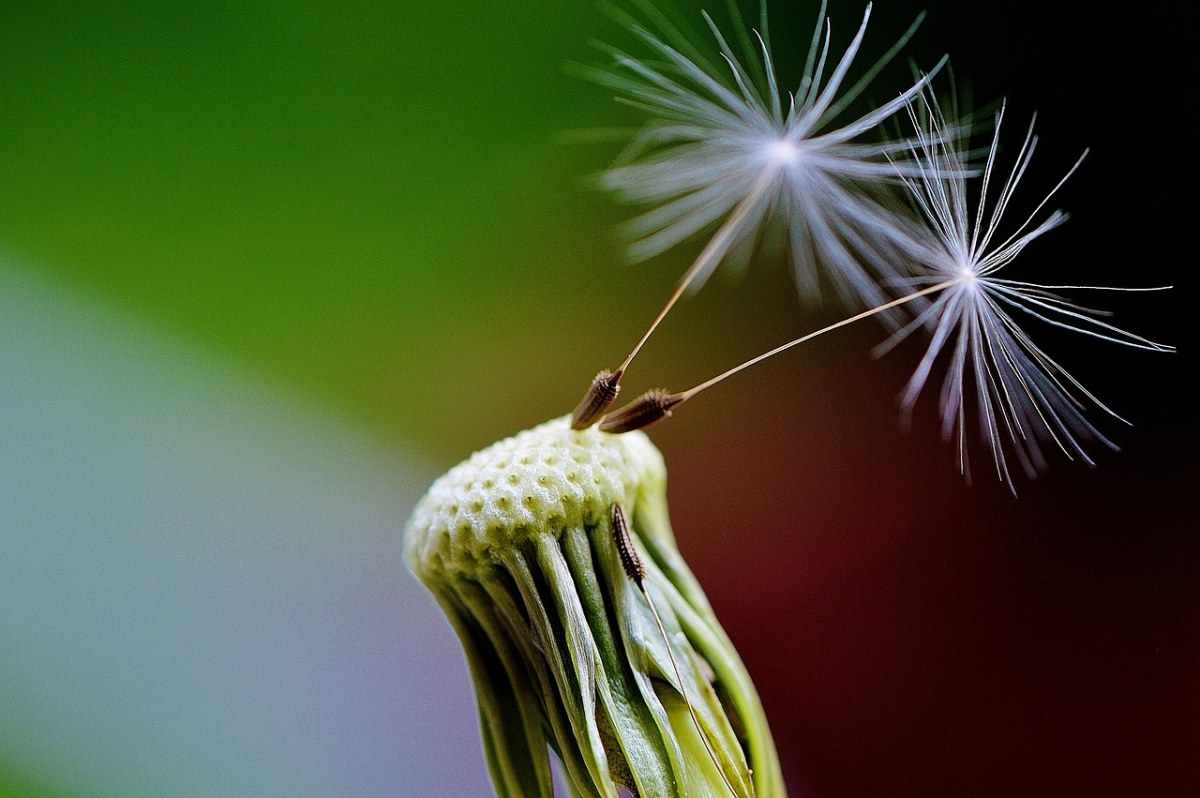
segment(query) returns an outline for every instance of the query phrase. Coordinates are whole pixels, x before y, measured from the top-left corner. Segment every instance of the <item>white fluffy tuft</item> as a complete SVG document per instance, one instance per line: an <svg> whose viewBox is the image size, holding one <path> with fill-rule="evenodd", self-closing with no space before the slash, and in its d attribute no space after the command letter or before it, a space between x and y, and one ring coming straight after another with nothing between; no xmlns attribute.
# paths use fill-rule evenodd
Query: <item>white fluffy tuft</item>
<svg viewBox="0 0 1200 798"><path fill-rule="evenodd" d="M825 282L851 307L877 305L887 298L880 282L898 277L897 243L901 236L894 207L881 205L885 185L897 182L896 158L903 158L912 142L872 141L870 135L917 96L931 75L869 113L835 126L848 107L911 36L916 24L852 86L844 85L864 38L871 9L868 5L856 35L836 63L831 62L829 25L822 6L801 83L785 95L778 84L767 37L756 30L754 43L737 22L740 57L711 18L705 17L720 54L712 59L660 16L642 4L651 26L618 12L619 20L650 50L651 58L636 58L611 48L612 66L592 71L593 78L616 91L620 99L645 111L650 118L620 161L603 175L602 184L625 201L648 208L626 225L633 259L648 259L721 224L695 273L687 276L693 291L732 253L743 257L770 227L784 233L789 243L798 287L807 298L816 298Z"/></svg>
<svg viewBox="0 0 1200 798"><path fill-rule="evenodd" d="M1107 413L1120 419L1031 339L1014 318L1013 310L1058 327L1127 346L1158 351L1172 350L1095 318L1100 314L1078 306L1054 292L1064 287L1006 280L996 277L1030 242L1067 220L1065 214L1057 210L1037 221L1045 205L1080 164L1082 157L1013 232L1001 238L1000 226L1016 187L1025 173L1037 144L1032 121L1009 175L996 175L996 160L1004 108L996 114L993 142L988 152L977 207L971 212L967 186L966 138L953 132L966 126L947 122L937 101L926 94L908 111L918 132L910 163L920 164L919 174L902 177L925 221L913 245L924 274L909 281L914 285L945 285L933 301L883 345L884 351L922 326L931 332L930 342L902 397L905 408L910 410L927 384L936 359L947 352L949 360L941 390L939 407L945 436L957 439L962 469L967 472L967 407L973 397L981 436L992 457L998 477L1012 488L1011 457L1031 477L1046 466L1043 446L1048 442L1070 457L1093 463L1082 444L1093 440L1116 449L1085 416L1082 396ZM1094 290L1146 290L1077 286Z"/></svg>

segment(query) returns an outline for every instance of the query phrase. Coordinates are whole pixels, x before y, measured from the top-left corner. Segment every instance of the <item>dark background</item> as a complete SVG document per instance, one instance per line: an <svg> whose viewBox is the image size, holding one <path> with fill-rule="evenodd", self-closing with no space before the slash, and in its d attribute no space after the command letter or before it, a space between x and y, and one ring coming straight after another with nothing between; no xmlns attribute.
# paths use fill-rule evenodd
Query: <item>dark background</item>
<svg viewBox="0 0 1200 798"><path fill-rule="evenodd" d="M1041 479L1019 482L1017 500L992 478L977 447L975 485L965 488L954 472L952 446L939 445L930 395L909 434L897 431L895 399L919 353L911 348L870 364L865 354L878 333L864 329L733 383L657 433L671 467L674 517L685 549L760 686L787 765L789 786L799 795L1183 795L1200 789L1200 637L1200 516L1190 498L1197 476L1193 338L1182 322L1194 272L1184 244L1196 211L1194 163L1175 123L1195 118L1167 18L1135 10L1113 16L1090 7L1047 3L933 3L911 50L926 65L945 48L979 108L1007 96L1009 154L1034 110L1041 139L1021 207L1031 207L1086 146L1092 153L1056 200L1072 219L1027 249L1009 276L1063 283L1141 286L1175 284L1171 294L1099 295L1095 303L1116 310L1115 323L1180 346L1176 355L1138 353L1031 325L1028 330L1134 427L1106 423L1123 452L1099 451L1096 470L1059 459ZM882 3L875 12L897 29L912 10Z"/></svg>

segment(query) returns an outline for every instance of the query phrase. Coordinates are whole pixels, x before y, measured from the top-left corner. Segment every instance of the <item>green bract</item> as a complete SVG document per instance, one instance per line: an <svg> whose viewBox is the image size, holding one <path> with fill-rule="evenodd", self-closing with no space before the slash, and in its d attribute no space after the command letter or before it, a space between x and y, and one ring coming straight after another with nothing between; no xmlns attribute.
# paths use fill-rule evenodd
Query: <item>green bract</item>
<svg viewBox="0 0 1200 798"><path fill-rule="evenodd" d="M615 436L595 430L572 431L563 417L479 451L435 482L418 504L406 528L405 551L409 566L437 598L460 637L475 684L486 756L497 793L506 798L553 796L548 746L561 758L573 795L617 798L618 786L644 798L728 796L727 780L742 797L777 798L785 794L776 754L760 703L743 665L674 544L666 503L666 473L661 454L641 432ZM631 535L646 571L645 587L661 617L667 639L659 632L647 598L626 574L613 539L612 505L621 503L629 519ZM688 712L685 695L697 713L700 731ZM682 684L670 662L671 654L679 666Z"/></svg>

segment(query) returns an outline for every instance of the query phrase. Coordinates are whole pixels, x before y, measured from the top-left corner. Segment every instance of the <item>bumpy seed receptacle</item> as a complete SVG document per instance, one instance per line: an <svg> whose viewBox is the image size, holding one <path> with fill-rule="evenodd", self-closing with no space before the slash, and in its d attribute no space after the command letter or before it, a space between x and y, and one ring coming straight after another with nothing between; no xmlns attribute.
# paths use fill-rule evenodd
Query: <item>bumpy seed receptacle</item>
<svg viewBox="0 0 1200 798"><path fill-rule="evenodd" d="M565 417L521 433L474 454L435 482L415 508L404 535L408 565L439 601L462 642L475 685L485 752L496 792L504 798L553 797L547 747L559 755L574 795L616 798L620 786L643 798L704 798L729 795L728 781L741 797L782 798L785 794L777 757L759 699L740 660L675 546L666 504L666 473L661 454L641 432L615 436L592 429L573 431ZM634 544L646 568L645 590L651 595L668 635L664 641L645 597L624 572L613 536L611 513L614 502L625 508ZM698 731L683 698L691 702L700 721ZM680 668L682 683L671 664L667 647Z"/></svg>

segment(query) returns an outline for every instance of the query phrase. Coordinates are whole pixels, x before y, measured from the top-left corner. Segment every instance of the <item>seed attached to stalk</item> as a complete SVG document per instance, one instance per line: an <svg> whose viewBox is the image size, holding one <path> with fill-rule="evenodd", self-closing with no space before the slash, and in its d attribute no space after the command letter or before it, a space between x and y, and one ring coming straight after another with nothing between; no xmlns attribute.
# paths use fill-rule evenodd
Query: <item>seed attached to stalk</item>
<svg viewBox="0 0 1200 798"><path fill-rule="evenodd" d="M681 686L685 682L670 646L670 642L652 597L645 587L646 570L638 554L630 533L628 520L623 507L618 503L613 503L611 517L614 539L622 565L629 579L635 583L644 596L666 646L673 670ZM721 769L721 765L706 736L689 697L684 694L684 700L696 730L711 760L724 781L727 788L734 798L741 798Z"/></svg>

